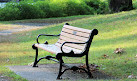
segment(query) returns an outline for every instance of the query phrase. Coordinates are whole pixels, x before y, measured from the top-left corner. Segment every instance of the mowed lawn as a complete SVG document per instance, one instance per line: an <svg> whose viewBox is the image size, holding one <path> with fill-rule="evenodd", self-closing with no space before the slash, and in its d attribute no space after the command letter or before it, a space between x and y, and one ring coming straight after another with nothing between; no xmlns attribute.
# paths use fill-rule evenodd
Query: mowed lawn
<svg viewBox="0 0 137 81"><path fill-rule="evenodd" d="M122 12L113 14L103 15L92 15L85 18L80 19L67 22L71 25L87 29L91 29L91 30L95 28L98 29L99 33L97 36L95 36L89 52L89 63L92 64L96 64L100 66L99 70L105 73L119 78L122 80L128 80L127 78L128 76L134 74L132 75L137 76L137 57L135 57L137 54L137 10L131 10L133 11ZM35 51L31 48L32 44L36 43L36 38L38 34L59 34L61 31L62 27L65 22L57 25L47 26L46 25L43 29L26 32L21 33L13 35L12 34L9 40L7 37L7 40L0 43L0 70L0 74L5 74L5 75L13 78L13 80L25 80L16 75L7 68L4 66L15 65L28 65L28 64L33 62L34 61ZM82 58L77 58L65 59L66 63L85 63L84 57ZM47 40L50 44L54 43L59 39L56 37L48 37L50 38L44 37L40 37L40 42L42 43ZM121 48L125 51L124 52L120 54L115 54L114 51L117 48ZM51 54L49 53L41 50L40 53L40 57L43 56ZM54 63L54 62L46 60L42 60L40 63L44 64L49 63ZM108 55L105 58L104 55ZM136 79L131 79L134 80Z"/></svg>

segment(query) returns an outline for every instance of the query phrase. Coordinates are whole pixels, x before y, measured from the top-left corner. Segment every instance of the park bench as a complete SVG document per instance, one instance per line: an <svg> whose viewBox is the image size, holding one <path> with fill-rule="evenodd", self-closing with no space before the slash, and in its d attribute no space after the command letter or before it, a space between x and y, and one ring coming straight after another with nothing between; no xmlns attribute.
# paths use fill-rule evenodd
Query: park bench
<svg viewBox="0 0 137 81"><path fill-rule="evenodd" d="M60 34L56 35L39 34L36 40L37 42L37 43L32 45L32 48L36 50L36 54L35 59L33 66L34 67L38 67L37 64L40 60L45 59L52 60L59 63L60 64L59 68L59 72L57 78L58 79L60 79L60 76L67 70L71 70L75 71L81 69L85 71L88 75L88 77L93 78L93 77L90 71L88 61L88 54L91 43L94 36L98 34L98 30L96 29L91 30L75 27L71 26L67 23L65 23ZM64 63L63 58L61 58L65 56L66 57L81 57L85 56L86 62L86 69L81 68L76 66L71 66L71 67ZM45 43L41 44L39 43L38 38L41 36L59 36L59 37L58 41L54 44L48 44L47 40ZM53 54L57 54L56 55L55 57L49 55L38 59L38 48L42 49L43 50L47 51ZM68 67L66 69L62 71L62 66Z"/></svg>

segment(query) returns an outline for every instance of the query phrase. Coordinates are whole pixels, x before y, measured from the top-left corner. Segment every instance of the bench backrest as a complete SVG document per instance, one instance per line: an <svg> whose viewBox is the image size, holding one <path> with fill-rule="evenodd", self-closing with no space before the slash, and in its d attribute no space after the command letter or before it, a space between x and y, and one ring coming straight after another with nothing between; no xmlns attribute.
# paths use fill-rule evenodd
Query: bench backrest
<svg viewBox="0 0 137 81"><path fill-rule="evenodd" d="M71 26L69 25L64 25L64 27L62 29L59 39L56 44L56 45L60 47L62 44L62 43L67 42L83 42L81 43L85 42L89 41L89 40L91 37L92 30L85 29ZM72 50L77 53L80 52L82 52L84 49L85 51L85 49L87 46L87 44L66 44L62 47L65 49ZM92 43L92 40L91 41Z"/></svg>

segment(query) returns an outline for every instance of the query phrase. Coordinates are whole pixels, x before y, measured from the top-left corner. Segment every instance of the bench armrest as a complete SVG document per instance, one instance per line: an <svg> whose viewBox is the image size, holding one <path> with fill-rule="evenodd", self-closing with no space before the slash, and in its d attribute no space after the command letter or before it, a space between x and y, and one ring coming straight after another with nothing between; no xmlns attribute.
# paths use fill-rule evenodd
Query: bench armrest
<svg viewBox="0 0 137 81"><path fill-rule="evenodd" d="M84 43L80 42L65 42L61 45L61 49L62 53L66 53L63 51L63 47L66 43L79 44L86 44L88 42L82 42ZM72 50L71 52L73 52Z"/></svg>
<svg viewBox="0 0 137 81"><path fill-rule="evenodd" d="M60 36L60 34L56 35L52 35L44 34L40 34L38 35L36 40L39 45L38 37L39 38L41 36Z"/></svg>

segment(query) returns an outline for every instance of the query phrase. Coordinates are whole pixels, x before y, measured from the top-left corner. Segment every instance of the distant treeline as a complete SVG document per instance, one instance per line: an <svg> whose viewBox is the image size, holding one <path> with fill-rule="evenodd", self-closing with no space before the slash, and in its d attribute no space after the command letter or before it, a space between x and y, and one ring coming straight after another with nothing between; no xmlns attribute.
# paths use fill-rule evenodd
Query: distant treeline
<svg viewBox="0 0 137 81"><path fill-rule="evenodd" d="M106 12L108 7L107 8L107 4L98 0L47 0L43 1L33 0L24 0L23 2L23 0L18 3L13 2L7 3L5 7L0 9L0 20L16 20L27 19L42 18L59 17L68 16L77 15L81 15L98 14L102 14Z"/></svg>

